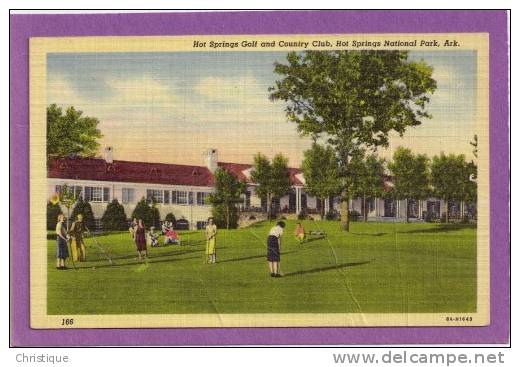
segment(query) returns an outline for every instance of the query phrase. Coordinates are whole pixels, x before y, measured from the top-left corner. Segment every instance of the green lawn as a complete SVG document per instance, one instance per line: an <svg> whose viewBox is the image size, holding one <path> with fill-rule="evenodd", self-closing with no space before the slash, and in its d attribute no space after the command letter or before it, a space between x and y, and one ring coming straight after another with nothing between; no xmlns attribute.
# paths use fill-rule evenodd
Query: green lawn
<svg viewBox="0 0 520 367"><path fill-rule="evenodd" d="M433 224L379 223L353 223L349 234L339 231L339 222L318 221L303 223L307 231L320 228L326 231L327 238L311 237L301 247L293 237L295 221L288 221L283 241L282 264L283 278L271 278L268 273L265 244L267 232L273 223L260 223L250 228L226 231L220 229L217 240L217 265L203 265L203 258L205 245L202 231L182 233L183 246L170 246L149 249L151 257L145 264L137 261L134 243L127 232L97 237L114 259L113 266L96 254L92 246L87 251L89 261L78 265L79 270L56 271L55 266L55 241L48 241L48 314L204 313L370 312L374 313L429 312L471 312L476 310L476 228L469 226ZM92 239L86 238L87 247L92 244Z"/></svg>

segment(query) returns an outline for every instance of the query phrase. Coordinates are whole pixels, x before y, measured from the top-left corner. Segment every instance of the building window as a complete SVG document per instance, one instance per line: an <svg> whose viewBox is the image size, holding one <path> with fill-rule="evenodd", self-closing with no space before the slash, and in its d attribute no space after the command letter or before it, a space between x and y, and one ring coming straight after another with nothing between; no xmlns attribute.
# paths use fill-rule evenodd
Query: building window
<svg viewBox="0 0 520 367"><path fill-rule="evenodd" d="M164 201L164 194L163 190L152 190L148 189L147 192L147 201L152 202L150 201L154 201L156 203L163 203Z"/></svg>
<svg viewBox="0 0 520 367"><path fill-rule="evenodd" d="M91 189L91 200L89 201L96 202L102 202L103 200L103 188L99 187L94 187L92 188Z"/></svg>
<svg viewBox="0 0 520 367"><path fill-rule="evenodd" d="M110 199L110 189L107 187L85 187L84 196L85 201L94 202L108 202Z"/></svg>
<svg viewBox="0 0 520 367"><path fill-rule="evenodd" d="M122 203L124 204L133 203L134 201L134 189L128 188L123 188L122 191Z"/></svg>
<svg viewBox="0 0 520 367"><path fill-rule="evenodd" d="M208 205L208 203L206 201L210 193L208 192L197 192L196 195L197 201L197 205L203 206L204 205Z"/></svg>
<svg viewBox="0 0 520 367"><path fill-rule="evenodd" d="M74 193L77 198L83 198L82 195L82 191L83 191L81 186L67 186L68 190L69 190ZM55 192L59 194L61 194L63 191L63 187L66 185L56 185L55 188Z"/></svg>
<svg viewBox="0 0 520 367"><path fill-rule="evenodd" d="M176 202L177 204L184 205L188 204L188 197L187 192L183 191L176 191Z"/></svg>
<svg viewBox="0 0 520 367"><path fill-rule="evenodd" d="M169 204L170 202L170 192L169 190L165 190L164 193L164 204Z"/></svg>

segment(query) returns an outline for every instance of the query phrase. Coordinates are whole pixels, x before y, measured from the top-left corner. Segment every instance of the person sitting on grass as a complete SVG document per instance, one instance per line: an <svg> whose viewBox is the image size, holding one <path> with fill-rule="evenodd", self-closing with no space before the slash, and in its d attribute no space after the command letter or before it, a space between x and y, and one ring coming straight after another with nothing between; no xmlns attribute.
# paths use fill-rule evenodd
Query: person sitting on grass
<svg viewBox="0 0 520 367"><path fill-rule="evenodd" d="M65 265L65 261L69 256L68 248L67 247L68 237L66 228L66 224L64 223L65 217L63 214L59 214L57 221L56 230L55 230L57 237L57 253L56 257L57 257L56 269L63 270L68 269Z"/></svg>
<svg viewBox="0 0 520 367"><path fill-rule="evenodd" d="M168 221L164 221L162 224L161 231L162 229L162 234L165 235L167 231L169 226L169 222Z"/></svg>
<svg viewBox="0 0 520 367"><path fill-rule="evenodd" d="M283 276L280 270L280 263L281 241L281 237L283 234L283 230L285 227L285 222L279 221L276 226L272 227L269 233L267 241L267 258L269 266L271 277L281 277Z"/></svg>
<svg viewBox="0 0 520 367"><path fill-rule="evenodd" d="M297 223L297 225L295 231L295 235L300 244L304 244L303 243L305 239L305 232L304 228L301 223Z"/></svg>
<svg viewBox="0 0 520 367"><path fill-rule="evenodd" d="M172 229L168 229L165 235L164 243L165 245L170 244L181 244L181 242L177 233L177 232Z"/></svg>
<svg viewBox="0 0 520 367"><path fill-rule="evenodd" d="M155 227L151 226L150 229L148 236L150 245L153 247L158 247L159 245L158 236L159 236L157 232L155 232Z"/></svg>

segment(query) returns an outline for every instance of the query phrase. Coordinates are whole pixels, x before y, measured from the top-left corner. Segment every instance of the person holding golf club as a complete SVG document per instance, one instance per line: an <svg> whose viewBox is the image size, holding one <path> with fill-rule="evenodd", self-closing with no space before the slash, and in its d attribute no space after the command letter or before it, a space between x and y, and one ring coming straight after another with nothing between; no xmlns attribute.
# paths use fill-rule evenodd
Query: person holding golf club
<svg viewBox="0 0 520 367"><path fill-rule="evenodd" d="M281 241L281 237L283 234L283 230L285 227L285 222L279 221L276 226L272 227L269 233L267 241L267 258L269 266L269 270L272 277L282 277L280 269L280 261Z"/></svg>
<svg viewBox="0 0 520 367"><path fill-rule="evenodd" d="M65 261L69 256L68 247L67 249L68 238L65 221L65 217L63 214L59 214L57 220L56 230L57 240L57 246L56 259L57 257L56 269L63 270L68 269L65 265Z"/></svg>
<svg viewBox="0 0 520 367"><path fill-rule="evenodd" d="M86 249L85 244L83 239L83 235L86 230L85 225L83 221L83 215L78 213L76 221L74 221L69 231L69 235L71 236L72 240L71 246L72 258L74 262L78 261L82 262L86 261Z"/></svg>
<svg viewBox="0 0 520 367"><path fill-rule="evenodd" d="M147 255L146 233L145 227L142 220L143 219L138 219L137 225L135 228L135 239L138 256L139 260L142 260L144 254L144 258L147 258L148 253Z"/></svg>
<svg viewBox="0 0 520 367"><path fill-rule="evenodd" d="M216 262L216 244L217 226L215 225L212 217L208 217L207 224L205 228L206 242L206 263L215 264Z"/></svg>

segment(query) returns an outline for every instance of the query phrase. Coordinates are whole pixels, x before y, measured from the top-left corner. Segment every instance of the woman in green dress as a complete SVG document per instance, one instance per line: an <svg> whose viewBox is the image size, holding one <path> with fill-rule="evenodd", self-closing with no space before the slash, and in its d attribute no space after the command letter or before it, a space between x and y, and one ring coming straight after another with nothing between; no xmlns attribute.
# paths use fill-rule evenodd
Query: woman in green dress
<svg viewBox="0 0 520 367"><path fill-rule="evenodd" d="M212 264L216 263L216 242L217 228L213 221L213 217L209 217L205 228L206 242L206 263Z"/></svg>

